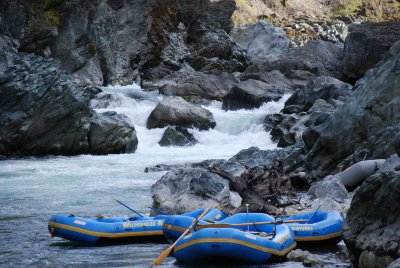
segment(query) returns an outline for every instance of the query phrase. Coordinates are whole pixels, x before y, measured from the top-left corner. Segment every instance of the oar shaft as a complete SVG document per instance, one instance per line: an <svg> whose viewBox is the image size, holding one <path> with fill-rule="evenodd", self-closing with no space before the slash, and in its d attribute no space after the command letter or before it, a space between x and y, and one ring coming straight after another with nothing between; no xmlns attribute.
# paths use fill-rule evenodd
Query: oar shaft
<svg viewBox="0 0 400 268"><path fill-rule="evenodd" d="M246 223L228 224L220 223L212 224L200 225L196 227L196 230L200 230L206 228L230 228L240 226L260 225L273 224L292 223L298 223L305 222L308 220L286 220L288 221L266 222L252 222Z"/></svg>
<svg viewBox="0 0 400 268"><path fill-rule="evenodd" d="M133 212L141 217L145 217L142 215L138 212L134 210L125 204L120 201L116 199L113 199L120 204Z"/></svg>
<svg viewBox="0 0 400 268"><path fill-rule="evenodd" d="M208 207L199 217L195 219L191 225L186 229L178 239L163 252L160 255L152 264L152 266L157 266L161 264L164 259L168 256L171 251L175 246L179 240L187 234L198 222L202 217L206 215L211 208L212 207Z"/></svg>
<svg viewBox="0 0 400 268"><path fill-rule="evenodd" d="M168 215L168 214L164 212L153 207L148 207L151 209L157 212L162 215Z"/></svg>

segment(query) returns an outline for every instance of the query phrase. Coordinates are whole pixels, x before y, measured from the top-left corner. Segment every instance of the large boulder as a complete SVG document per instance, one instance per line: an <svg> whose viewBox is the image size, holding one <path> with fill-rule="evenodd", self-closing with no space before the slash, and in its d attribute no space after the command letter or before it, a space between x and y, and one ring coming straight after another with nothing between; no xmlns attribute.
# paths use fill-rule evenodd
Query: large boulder
<svg viewBox="0 0 400 268"><path fill-rule="evenodd" d="M303 134L303 138L309 141L307 147L311 149L313 153L308 156L307 162L309 170L319 170L329 172L335 169L337 164L346 157L354 152L373 135L377 139L384 134L383 129L399 125L398 111L400 110L400 77L398 71L400 67L400 42L396 42L390 50L385 58L375 68L368 72L364 78L357 83L354 93L348 98L347 102L331 115L320 125L307 129ZM383 153L380 157L386 158L391 152L390 150ZM396 135L389 136L387 142L391 144Z"/></svg>
<svg viewBox="0 0 400 268"><path fill-rule="evenodd" d="M356 192L351 203L343 230L343 236L346 244L353 256L353 260L362 267L370 268L381 267L385 267L394 260L400 257L400 235L398 231L400 227L400 206L398 200L400 193L400 159L396 154L386 161L380 171L366 179Z"/></svg>
<svg viewBox="0 0 400 268"><path fill-rule="evenodd" d="M261 150L255 146L241 151L230 159L222 163L216 163L209 168L209 170L229 180L232 190L236 191L242 196L244 203L249 203L251 211L260 211L276 215L281 215L281 211L278 210L276 206L278 205L280 196L287 193L292 187L289 177L289 174L297 164L296 160L301 152L299 148L291 148L279 150ZM243 206L236 211L243 211Z"/></svg>
<svg viewBox="0 0 400 268"><path fill-rule="evenodd" d="M276 27L263 20L261 20L254 24L238 27L233 29L230 34L233 40L243 49L247 51L247 55L253 60L260 59L275 59L279 57L288 53L289 47L289 41L285 33L282 28Z"/></svg>
<svg viewBox="0 0 400 268"><path fill-rule="evenodd" d="M235 84L239 82L237 78L233 74L225 72L217 75L215 74L206 74L202 72L194 71L179 71L165 77L161 80L147 85L158 88L160 93L169 96L179 96L190 101L198 101L199 99L216 100L221 100Z"/></svg>
<svg viewBox="0 0 400 268"><path fill-rule="evenodd" d="M186 102L183 98L179 97L167 97L159 103L151 113L147 121L147 128L161 128L170 125L191 128L195 127L201 130L207 130L215 127L216 123L211 112L208 111L208 110Z"/></svg>
<svg viewBox="0 0 400 268"><path fill-rule="evenodd" d="M19 55L2 52L0 56L0 151L0 155L37 155L56 154L70 155L88 152L89 147L88 134L90 127L91 110L89 106L89 100L83 88L76 85L72 82L70 76L59 70L59 65L55 60L47 59L33 55Z"/></svg>
<svg viewBox="0 0 400 268"><path fill-rule="evenodd" d="M199 168L192 168L190 169L180 169L171 171L166 174L152 186L151 191L153 202L153 206L165 212L179 214L203 207L223 207L224 209L231 210L240 206L242 199L239 194L230 190L228 181L215 174Z"/></svg>
<svg viewBox="0 0 400 268"><path fill-rule="evenodd" d="M135 129L128 117L122 114L118 114L115 112L105 112L100 114L96 113L91 117L91 125L89 134L90 146L90 154L101 154L132 153L136 150L138 142Z"/></svg>
<svg viewBox="0 0 400 268"><path fill-rule="evenodd" d="M260 80L264 81L263 76L275 70L283 74L296 87L304 87L310 80L319 76L330 76L340 80L343 80L343 48L339 45L319 40L309 42L304 46L291 49L288 54L272 60L263 60L253 61L253 64L249 66L243 74L241 79L244 80L249 76L253 78L258 76Z"/></svg>
<svg viewBox="0 0 400 268"><path fill-rule="evenodd" d="M228 110L236 110L245 108L246 109L259 108L264 102L275 101L279 100L283 95L285 88L279 88L272 84L268 84L258 80L248 79L250 80L243 81L232 87L232 88L224 98L223 101L223 109Z"/></svg>
<svg viewBox="0 0 400 268"><path fill-rule="evenodd" d="M392 21L390 22L374 23L370 22L359 25L352 25L350 33L346 39L344 50L344 73L350 80L355 81L362 77L365 73L382 59L387 53L390 48L396 41L400 40L400 21Z"/></svg>

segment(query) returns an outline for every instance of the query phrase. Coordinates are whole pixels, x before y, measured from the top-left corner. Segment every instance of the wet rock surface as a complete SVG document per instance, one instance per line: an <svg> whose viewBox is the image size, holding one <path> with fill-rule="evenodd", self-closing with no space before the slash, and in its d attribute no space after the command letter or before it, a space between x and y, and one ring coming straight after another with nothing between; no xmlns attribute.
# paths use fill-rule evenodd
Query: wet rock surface
<svg viewBox="0 0 400 268"><path fill-rule="evenodd" d="M97 113L92 116L90 121L91 125L89 134L88 135L90 142L90 154L105 154L128 153L132 153L137 149L138 141L135 129L129 118L122 114L118 114L115 112L106 112L99 114Z"/></svg>
<svg viewBox="0 0 400 268"><path fill-rule="evenodd" d="M168 127L165 131L159 143L162 146L178 146L182 147L191 146L195 145L198 142L194 137L187 129L179 127Z"/></svg>
<svg viewBox="0 0 400 268"><path fill-rule="evenodd" d="M250 80L243 81L232 87L228 93L223 100L223 109L228 110L236 110L245 108L246 109L259 108L263 103L271 101L276 101L280 99L285 91L284 89L280 88L275 85L262 82L263 81L248 79Z"/></svg>
<svg viewBox="0 0 400 268"><path fill-rule="evenodd" d="M216 123L211 112L206 109L197 106L189 103L180 97L168 97L161 101L155 108L151 113L147 121L147 128L161 128L170 125L191 128L195 127L201 130L206 130L210 128L215 128Z"/></svg>

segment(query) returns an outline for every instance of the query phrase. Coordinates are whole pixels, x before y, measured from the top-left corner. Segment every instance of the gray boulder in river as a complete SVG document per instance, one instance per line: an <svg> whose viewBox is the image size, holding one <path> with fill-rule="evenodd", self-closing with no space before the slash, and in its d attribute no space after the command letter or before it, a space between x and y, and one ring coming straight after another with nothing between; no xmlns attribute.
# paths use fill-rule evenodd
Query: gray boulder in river
<svg viewBox="0 0 400 268"><path fill-rule="evenodd" d="M248 79L250 80L243 81L233 86L226 96L223 99L223 109L228 110L236 110L244 108L246 109L259 108L264 102L275 101L279 100L283 95L284 89L275 86L258 80Z"/></svg>
<svg viewBox="0 0 400 268"><path fill-rule="evenodd" d="M178 127L168 127L165 131L160 141L159 142L160 146L179 146L183 147L195 145L198 142L194 137L186 128Z"/></svg>
<svg viewBox="0 0 400 268"><path fill-rule="evenodd" d="M91 118L91 125L89 134L90 148L90 153L93 154L132 153L137 149L138 141L135 129L128 117L122 114L118 114L115 112L105 112L100 114L96 113Z"/></svg>
<svg viewBox="0 0 400 268"><path fill-rule="evenodd" d="M393 155L382 166L381 171L367 178L355 193L349 209L343 230L343 234L344 240L349 250L352 254L353 259L360 267L371 268L385 267L390 263L400 257L400 205L399 201L400 191L400 159L397 155Z"/></svg>
<svg viewBox="0 0 400 268"><path fill-rule="evenodd" d="M206 109L200 107L186 102L183 98L179 97L167 97L159 103L151 113L147 121L147 128L151 129L154 128L161 128L170 125L191 128L195 127L201 130L207 130L215 127L216 123L211 112Z"/></svg>
<svg viewBox="0 0 400 268"><path fill-rule="evenodd" d="M200 168L191 168L189 169L179 169L171 171L166 174L152 186L151 191L153 202L153 206L168 213L184 213L198 208L211 206L216 207L222 206L224 209L231 210L240 206L242 199L239 194L230 190L228 181L215 174Z"/></svg>

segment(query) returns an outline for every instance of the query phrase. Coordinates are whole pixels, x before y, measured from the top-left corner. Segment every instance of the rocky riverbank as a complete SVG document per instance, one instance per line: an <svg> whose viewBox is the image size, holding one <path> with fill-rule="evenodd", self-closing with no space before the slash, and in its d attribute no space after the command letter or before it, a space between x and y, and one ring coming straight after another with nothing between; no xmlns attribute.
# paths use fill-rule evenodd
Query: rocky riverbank
<svg viewBox="0 0 400 268"><path fill-rule="evenodd" d="M169 170L152 188L154 207L177 213L197 207L210 205L221 206L232 212L242 211L248 202L251 210L265 212L278 216L316 209L337 209L349 213L344 238L354 262L363 267L377 267L388 264L400 256L396 232L398 225L396 191L397 161L399 134L400 90L400 23L396 21L360 23L367 17L344 16L332 18L315 18L304 13L286 21L271 14L252 24L234 28L231 18L237 8L234 0L208 1L120 0L74 1L6 1L0 3L0 156L57 155L133 153L141 141L137 139L135 127L125 115L112 112L97 113L94 109L108 107L116 97L103 91L102 86L138 83L144 90L157 91L165 96L147 118L147 128L166 128L160 146L190 146L197 142L190 130L194 128L208 132L216 126L215 115L200 105L219 100L224 110L253 109L292 93L282 111L265 117L264 126L278 146L277 150L261 150L255 147L245 148L228 160L215 160L175 167L162 165L147 170ZM335 174L363 159L388 159L383 168L370 177L355 191L349 192Z"/></svg>

